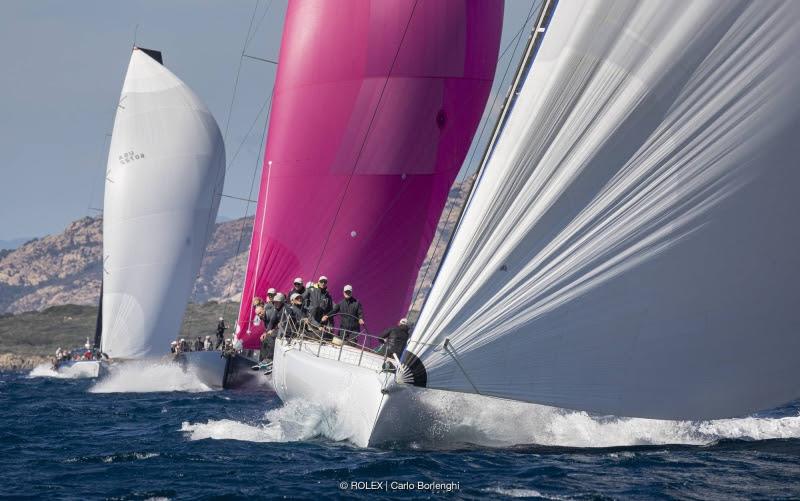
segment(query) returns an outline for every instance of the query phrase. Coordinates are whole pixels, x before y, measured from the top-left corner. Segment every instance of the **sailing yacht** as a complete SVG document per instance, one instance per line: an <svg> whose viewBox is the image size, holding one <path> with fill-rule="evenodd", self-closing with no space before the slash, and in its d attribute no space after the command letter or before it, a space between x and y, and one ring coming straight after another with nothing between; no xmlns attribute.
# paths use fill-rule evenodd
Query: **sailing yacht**
<svg viewBox="0 0 800 501"><path fill-rule="evenodd" d="M499 47L503 6L501 1L370 1L322 2L294 0L289 3L283 33L260 190L236 333L245 350L259 350L263 328L250 301L255 297L265 298L269 287L287 293L297 276L306 281L326 274L333 299L338 300L346 283L365 306L365 328L374 332L397 322L409 308L417 274L424 260L452 184L467 153L490 91ZM365 333L360 333L361 342L372 339Z"/></svg>
<svg viewBox="0 0 800 501"><path fill-rule="evenodd" d="M101 305L102 321L100 332L102 351L115 360L132 360L164 356L178 333L195 278L217 214L225 173L225 150L219 127L207 108L189 87L165 67L159 51L134 46L116 113L106 172L103 229L103 273ZM225 363L209 358L208 363Z"/></svg>
<svg viewBox="0 0 800 501"><path fill-rule="evenodd" d="M302 399L331 407L347 417L355 431L350 440L362 446L433 437L449 431L435 426L440 403L459 399L506 399L612 415L663 419L698 420L740 416L781 405L800 396L800 317L797 306L800 278L800 227L794 220L799 183L800 131L800 4L790 1L760 2L699 0L678 5L654 0L546 0L512 92L516 96L490 147L404 354L392 363L360 346L338 346L310 337L285 337L277 341L272 382L283 401Z"/></svg>

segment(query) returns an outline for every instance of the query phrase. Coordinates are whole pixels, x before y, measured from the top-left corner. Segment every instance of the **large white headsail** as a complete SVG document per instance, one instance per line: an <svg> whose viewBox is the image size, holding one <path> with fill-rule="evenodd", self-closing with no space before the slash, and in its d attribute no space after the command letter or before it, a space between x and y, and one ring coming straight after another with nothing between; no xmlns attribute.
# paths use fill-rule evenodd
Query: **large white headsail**
<svg viewBox="0 0 800 501"><path fill-rule="evenodd" d="M739 415L781 404L800 395L800 198L800 2L561 0L505 128L480 179L414 332L405 360L417 384L610 414L673 419L700 419Z"/></svg>
<svg viewBox="0 0 800 501"><path fill-rule="evenodd" d="M215 221L224 180L225 155L223 141L217 123L200 99L179 79L155 59L161 56L158 52L133 49L116 115L108 160L104 207L104 279L102 349L112 357L129 359L163 355L177 334L203 253Z"/></svg>

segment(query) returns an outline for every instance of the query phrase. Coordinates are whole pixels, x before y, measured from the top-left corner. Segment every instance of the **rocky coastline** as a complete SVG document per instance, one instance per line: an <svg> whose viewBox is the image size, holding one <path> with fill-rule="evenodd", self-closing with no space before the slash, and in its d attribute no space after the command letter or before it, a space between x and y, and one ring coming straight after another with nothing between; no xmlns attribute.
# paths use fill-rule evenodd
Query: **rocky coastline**
<svg viewBox="0 0 800 501"><path fill-rule="evenodd" d="M28 371L39 365L50 362L50 358L43 355L27 354L5 353L0 353L0 370L5 371Z"/></svg>

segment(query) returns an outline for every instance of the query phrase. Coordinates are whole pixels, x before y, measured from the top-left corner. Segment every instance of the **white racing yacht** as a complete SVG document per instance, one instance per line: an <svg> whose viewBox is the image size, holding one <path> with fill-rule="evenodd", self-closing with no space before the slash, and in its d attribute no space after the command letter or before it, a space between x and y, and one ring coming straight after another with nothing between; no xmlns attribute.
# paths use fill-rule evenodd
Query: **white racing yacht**
<svg viewBox="0 0 800 501"><path fill-rule="evenodd" d="M389 371L382 358L361 347L339 346L314 338L281 338L275 350L273 382L282 400L302 399L330 406L356 424L351 440L360 446L426 438L449 432L435 427L438 405L452 397L514 400L608 415L681 420L700 420L743 416L800 398L800 317L796 305L800 292L800 227L794 220L800 195L799 143L800 113L800 2L696 1L679 5L663 1L545 0L512 94L511 107L500 123L402 359Z"/></svg>

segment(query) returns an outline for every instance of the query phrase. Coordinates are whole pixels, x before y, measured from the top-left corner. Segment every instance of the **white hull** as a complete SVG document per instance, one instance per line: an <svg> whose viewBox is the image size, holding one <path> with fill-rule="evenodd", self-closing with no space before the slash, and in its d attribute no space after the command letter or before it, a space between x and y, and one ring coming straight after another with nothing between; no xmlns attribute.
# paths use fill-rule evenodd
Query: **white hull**
<svg viewBox="0 0 800 501"><path fill-rule="evenodd" d="M460 418L465 413L473 412L486 407L489 402L495 405L499 400L486 397L422 388L396 382L393 373L381 371L383 357L366 352L362 356L357 348L345 348L340 359L338 347L304 340L302 344L279 339L276 344L272 383L279 396L285 403L296 399L314 403L335 414L344 434L341 438L364 448L392 443L454 443L477 442L491 444L490 437L482 437L483 431L465 426Z"/></svg>
<svg viewBox="0 0 800 501"><path fill-rule="evenodd" d="M96 378L108 371L108 363L95 360L82 360L80 361L68 361L60 362L54 372L73 378Z"/></svg>

